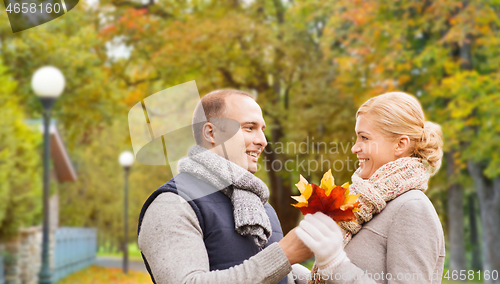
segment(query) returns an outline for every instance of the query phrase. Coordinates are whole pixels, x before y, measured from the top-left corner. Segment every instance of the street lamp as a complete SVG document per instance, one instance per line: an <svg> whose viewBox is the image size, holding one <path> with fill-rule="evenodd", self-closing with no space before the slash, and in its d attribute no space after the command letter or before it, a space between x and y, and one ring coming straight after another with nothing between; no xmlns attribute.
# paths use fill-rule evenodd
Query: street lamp
<svg viewBox="0 0 500 284"><path fill-rule="evenodd" d="M125 174L124 177L125 182L124 193L124 227L123 256L123 272L126 273L128 272L128 248L127 244L128 236L128 213L127 215L128 209L128 177L130 168L134 161L134 156L130 151L125 151L120 154L119 158L119 162L124 169Z"/></svg>
<svg viewBox="0 0 500 284"><path fill-rule="evenodd" d="M44 141L43 168L43 229L42 252L42 264L39 276L39 284L52 284L52 278L49 260L49 201L49 181L50 175L49 171L50 147L49 127L52 107L57 98L61 95L65 85L65 80L63 75L57 68L50 66L46 66L37 70L33 75L31 83L33 91L35 92L40 99L43 107Z"/></svg>

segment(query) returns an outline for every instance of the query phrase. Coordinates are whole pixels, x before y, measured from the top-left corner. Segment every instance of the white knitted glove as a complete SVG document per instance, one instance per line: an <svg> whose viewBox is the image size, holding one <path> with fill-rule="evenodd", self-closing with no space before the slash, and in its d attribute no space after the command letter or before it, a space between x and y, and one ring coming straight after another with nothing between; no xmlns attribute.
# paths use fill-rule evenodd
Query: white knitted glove
<svg viewBox="0 0 500 284"><path fill-rule="evenodd" d="M304 220L301 221L299 226L295 231L298 237L314 252L316 260L316 265L323 271L332 271L337 268L340 264L348 259L345 252L342 247L343 239L341 230L334 220L321 212L318 212L312 215L310 214L305 215Z"/></svg>

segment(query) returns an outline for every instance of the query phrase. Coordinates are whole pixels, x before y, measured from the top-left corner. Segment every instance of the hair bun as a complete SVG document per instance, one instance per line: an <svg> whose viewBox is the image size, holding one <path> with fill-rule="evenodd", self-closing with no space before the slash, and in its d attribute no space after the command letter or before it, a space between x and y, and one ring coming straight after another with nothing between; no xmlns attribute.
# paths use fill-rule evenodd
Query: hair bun
<svg viewBox="0 0 500 284"><path fill-rule="evenodd" d="M441 127L437 124L429 121L425 121L420 141L417 141L415 147L415 156L421 158L427 162L431 167L437 170L440 167L443 154L442 146L443 146L442 134Z"/></svg>

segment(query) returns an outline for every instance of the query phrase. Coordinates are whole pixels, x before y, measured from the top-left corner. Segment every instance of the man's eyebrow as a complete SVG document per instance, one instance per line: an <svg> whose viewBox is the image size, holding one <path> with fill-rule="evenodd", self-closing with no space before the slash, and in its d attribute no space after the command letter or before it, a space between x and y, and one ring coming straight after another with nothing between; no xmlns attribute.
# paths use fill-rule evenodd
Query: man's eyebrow
<svg viewBox="0 0 500 284"><path fill-rule="evenodd" d="M258 125L256 124L258 123L249 121L247 122L243 122L240 124L244 125L242 124L247 124Z"/></svg>

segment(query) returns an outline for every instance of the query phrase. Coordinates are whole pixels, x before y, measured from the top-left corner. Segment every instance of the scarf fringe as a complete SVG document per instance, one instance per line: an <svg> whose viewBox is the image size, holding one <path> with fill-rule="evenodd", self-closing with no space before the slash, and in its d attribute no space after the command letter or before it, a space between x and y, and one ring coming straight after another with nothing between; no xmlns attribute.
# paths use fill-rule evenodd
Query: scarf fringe
<svg viewBox="0 0 500 284"><path fill-rule="evenodd" d="M269 190L264 182L245 169L217 154L199 145L194 145L188 151L188 156L181 159L178 163L178 171L190 174L201 180L210 184L230 198L234 209L233 213L235 224L235 230L241 235L252 235L257 246L261 248L266 244L272 233L272 229L269 218L264 207L268 200L269 194Z"/></svg>

